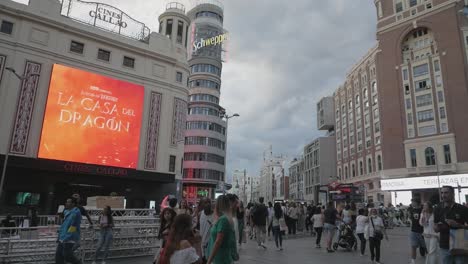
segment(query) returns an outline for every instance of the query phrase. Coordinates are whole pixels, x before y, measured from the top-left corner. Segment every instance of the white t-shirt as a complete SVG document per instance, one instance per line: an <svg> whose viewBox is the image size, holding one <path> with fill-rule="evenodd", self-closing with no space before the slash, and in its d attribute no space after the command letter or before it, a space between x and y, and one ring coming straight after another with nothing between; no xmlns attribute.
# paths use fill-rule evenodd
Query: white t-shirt
<svg viewBox="0 0 468 264"><path fill-rule="evenodd" d="M205 250L210 238L210 230L214 223L214 213L208 216L202 210L200 217L200 234L202 238L202 253L204 257L205 255Z"/></svg>
<svg viewBox="0 0 468 264"><path fill-rule="evenodd" d="M313 226L315 228L319 228L323 227L323 218L322 214L315 214L312 216Z"/></svg>
<svg viewBox="0 0 468 264"><path fill-rule="evenodd" d="M378 216L374 217L370 217L369 220L368 228L369 230L369 237L374 237L374 226L377 231L382 231L384 228L384 224L382 218ZM372 223L371 221L372 219Z"/></svg>
<svg viewBox="0 0 468 264"><path fill-rule="evenodd" d="M358 215L356 219L356 232L357 234L366 232L365 231L365 228L368 223L368 217L363 215Z"/></svg>
<svg viewBox="0 0 468 264"><path fill-rule="evenodd" d="M352 222L351 214L350 210L348 210L344 209L342 212L343 218L343 222L349 224Z"/></svg>
<svg viewBox="0 0 468 264"><path fill-rule="evenodd" d="M170 264L185 264L194 263L198 261L199 257L196 252L195 248L192 247L184 249L175 251L171 257L170 260Z"/></svg>

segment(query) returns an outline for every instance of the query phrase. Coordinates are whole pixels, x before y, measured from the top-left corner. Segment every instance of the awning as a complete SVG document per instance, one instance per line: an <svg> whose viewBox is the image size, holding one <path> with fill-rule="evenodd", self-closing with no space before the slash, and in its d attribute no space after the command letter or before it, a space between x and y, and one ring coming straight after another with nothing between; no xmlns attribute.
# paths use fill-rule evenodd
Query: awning
<svg viewBox="0 0 468 264"><path fill-rule="evenodd" d="M387 179L381 180L381 189L384 191L397 191L402 190L425 189L436 189L440 187L449 185L455 188L460 187L468 187L468 174L453 174L451 175L429 176L419 177L415 177L392 179Z"/></svg>

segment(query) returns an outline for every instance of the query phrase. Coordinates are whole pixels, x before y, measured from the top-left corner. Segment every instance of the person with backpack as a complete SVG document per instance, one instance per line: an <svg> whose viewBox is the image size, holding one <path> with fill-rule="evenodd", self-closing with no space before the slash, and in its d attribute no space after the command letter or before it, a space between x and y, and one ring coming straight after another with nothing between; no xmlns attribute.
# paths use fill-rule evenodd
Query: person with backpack
<svg viewBox="0 0 468 264"><path fill-rule="evenodd" d="M268 221L268 210L264 203L264 198L260 196L259 200L259 204L254 208L253 217L253 223L254 225L257 238L257 243L259 248L267 249L266 244L265 246L266 238L266 228Z"/></svg>

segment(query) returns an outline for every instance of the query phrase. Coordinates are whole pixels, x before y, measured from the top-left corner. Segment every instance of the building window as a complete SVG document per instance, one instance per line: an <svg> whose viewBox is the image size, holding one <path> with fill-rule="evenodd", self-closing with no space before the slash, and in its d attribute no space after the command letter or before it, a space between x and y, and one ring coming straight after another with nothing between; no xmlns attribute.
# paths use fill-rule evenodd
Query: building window
<svg viewBox="0 0 468 264"><path fill-rule="evenodd" d="M443 146L444 152L445 164L450 164L452 163L451 158L450 145L445 145Z"/></svg>
<svg viewBox="0 0 468 264"><path fill-rule="evenodd" d="M363 93L364 100L367 100L368 98L368 91L369 90L365 89L364 88Z"/></svg>
<svg viewBox="0 0 468 264"><path fill-rule="evenodd" d="M1 24L0 31L1 33L5 33L6 34L11 35L13 31L13 26L15 25L11 22L4 20L3 20Z"/></svg>
<svg viewBox="0 0 468 264"><path fill-rule="evenodd" d="M407 81L408 79L408 70L407 69L403 69L403 80Z"/></svg>
<svg viewBox="0 0 468 264"><path fill-rule="evenodd" d="M415 91L417 92L425 90L430 88L430 81L429 79L425 79L425 80L416 81L415 84Z"/></svg>
<svg viewBox="0 0 468 264"><path fill-rule="evenodd" d="M373 94L377 92L377 86L376 82L373 82L372 85L371 89L373 89L371 91Z"/></svg>
<svg viewBox="0 0 468 264"><path fill-rule="evenodd" d="M425 126L419 127L418 131L419 136L423 136L435 134L436 133L436 129L435 125L428 125L430 126Z"/></svg>
<svg viewBox="0 0 468 264"><path fill-rule="evenodd" d="M376 94L374 97L373 95L373 105L377 105L378 101L378 98Z"/></svg>
<svg viewBox="0 0 468 264"><path fill-rule="evenodd" d="M444 96L443 91L438 91L437 94L438 98L438 102L440 103L444 102Z"/></svg>
<svg viewBox="0 0 468 264"><path fill-rule="evenodd" d="M410 149L410 153L411 167L417 167L417 160L416 153L416 149Z"/></svg>
<svg viewBox="0 0 468 264"><path fill-rule="evenodd" d="M360 96L358 95L356 95L355 99L355 103L356 107L358 107L360 103Z"/></svg>
<svg viewBox="0 0 468 264"><path fill-rule="evenodd" d="M448 128L447 123L441 123L441 132L444 133L448 132Z"/></svg>
<svg viewBox="0 0 468 264"><path fill-rule="evenodd" d="M403 10L403 2L398 2L397 4L396 2L395 8L397 13L402 12Z"/></svg>
<svg viewBox="0 0 468 264"><path fill-rule="evenodd" d="M430 94L426 94L424 95L416 96L416 101L417 107L421 107L429 105L432 105L432 95Z"/></svg>
<svg viewBox="0 0 468 264"><path fill-rule="evenodd" d="M342 178L342 172L340 167L338 170L338 176L341 181Z"/></svg>
<svg viewBox="0 0 468 264"><path fill-rule="evenodd" d="M183 35L183 31L184 25L182 21L178 21L177 33L177 37L176 42L180 44L182 44Z"/></svg>
<svg viewBox="0 0 468 264"><path fill-rule="evenodd" d="M419 111L417 114L419 124L420 123L424 122L433 121L434 119L434 114L432 109L428 110L422 111Z"/></svg>
<svg viewBox="0 0 468 264"><path fill-rule="evenodd" d="M369 114L366 114L365 117L365 125L368 125L370 121L370 119Z"/></svg>
<svg viewBox="0 0 468 264"><path fill-rule="evenodd" d="M446 114L445 107L440 107L440 117L441 119L445 119L446 118Z"/></svg>
<svg viewBox="0 0 468 264"><path fill-rule="evenodd" d="M71 41L70 50L72 52L79 54L83 54L84 50L84 44L79 42L73 41Z"/></svg>
<svg viewBox="0 0 468 264"><path fill-rule="evenodd" d="M383 168L382 164L382 160L381 155L378 155L377 158L378 167L378 171L381 171Z"/></svg>
<svg viewBox="0 0 468 264"><path fill-rule="evenodd" d="M354 178L356 175L355 166L356 165L352 164L352 177Z"/></svg>
<svg viewBox="0 0 468 264"><path fill-rule="evenodd" d="M413 67L413 73L414 77L416 77L428 74L429 72L429 68L427 63L425 64Z"/></svg>
<svg viewBox="0 0 468 264"><path fill-rule="evenodd" d="M408 136L409 138L413 138L414 136L414 130L411 128L409 128L408 131Z"/></svg>
<svg viewBox="0 0 468 264"><path fill-rule="evenodd" d="M408 84L406 84L405 87L405 94L408 95L410 94L410 88Z"/></svg>
<svg viewBox="0 0 468 264"><path fill-rule="evenodd" d="M381 141L381 137L379 136L378 135L375 139L375 145L380 145Z"/></svg>
<svg viewBox="0 0 468 264"><path fill-rule="evenodd" d="M417 5L418 0L409 0L409 6L412 7Z"/></svg>
<svg viewBox="0 0 468 264"><path fill-rule="evenodd" d="M426 166L430 166L435 165L435 153L433 148L431 147L429 147L425 149L425 152Z"/></svg>
<svg viewBox="0 0 468 264"><path fill-rule="evenodd" d="M180 83L182 83L183 76L182 72L176 72L176 81Z"/></svg>
<svg viewBox="0 0 468 264"><path fill-rule="evenodd" d="M134 68L135 66L135 59L133 58L129 58L131 57L124 56L123 63L123 65L130 68Z"/></svg>
<svg viewBox="0 0 468 264"><path fill-rule="evenodd" d="M176 160L176 156L170 155L169 166L169 172L175 172Z"/></svg>
<svg viewBox="0 0 468 264"><path fill-rule="evenodd" d="M443 86L442 85L442 77L440 75L436 75L435 78L436 83L437 87Z"/></svg>
<svg viewBox="0 0 468 264"><path fill-rule="evenodd" d="M363 161L359 161L359 172L360 174L358 175L363 175L364 174L363 171Z"/></svg>
<svg viewBox="0 0 468 264"><path fill-rule="evenodd" d="M408 125L412 125L413 123L412 113L407 113L407 121Z"/></svg>
<svg viewBox="0 0 468 264"><path fill-rule="evenodd" d="M368 137L372 136L370 135L371 133L371 128L370 127L366 127L365 131L366 135L364 136Z"/></svg>
<svg viewBox="0 0 468 264"><path fill-rule="evenodd" d="M371 158L368 158L367 164L368 168L368 172L369 174L372 173L372 162Z"/></svg>
<svg viewBox="0 0 468 264"><path fill-rule="evenodd" d="M110 56L111 52L106 50L100 49L98 50L98 54L97 58L100 60L105 61L110 61Z"/></svg>
<svg viewBox="0 0 468 264"><path fill-rule="evenodd" d="M168 19L167 21L166 28L166 36L170 38L172 38L172 33L173 21L172 19Z"/></svg>
<svg viewBox="0 0 468 264"><path fill-rule="evenodd" d="M380 122L376 122L374 125L374 133L379 133L380 131Z"/></svg>
<svg viewBox="0 0 468 264"><path fill-rule="evenodd" d="M371 140L367 140L366 143L366 148L370 148L371 146Z"/></svg>
<svg viewBox="0 0 468 264"><path fill-rule="evenodd" d="M348 179L349 177L348 171L348 167L345 167L345 179Z"/></svg>
<svg viewBox="0 0 468 264"><path fill-rule="evenodd" d="M412 99L408 98L406 100L406 109L411 109L411 100Z"/></svg>
<svg viewBox="0 0 468 264"><path fill-rule="evenodd" d="M440 71L440 65L439 60L435 60L434 63L434 71L436 71L436 72Z"/></svg>

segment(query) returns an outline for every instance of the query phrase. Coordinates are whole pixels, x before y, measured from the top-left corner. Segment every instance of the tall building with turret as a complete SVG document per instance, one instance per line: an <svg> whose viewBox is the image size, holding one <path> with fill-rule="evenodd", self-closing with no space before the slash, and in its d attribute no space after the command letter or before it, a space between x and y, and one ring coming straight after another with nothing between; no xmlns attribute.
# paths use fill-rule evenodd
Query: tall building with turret
<svg viewBox="0 0 468 264"><path fill-rule="evenodd" d="M214 197L215 191L220 189L224 190L225 180L226 146L227 125L223 118L225 111L220 105L221 81L223 47L227 39L223 28L224 10L222 4L216 1L199 1L197 5L188 12L188 16L191 20L189 36L189 56L190 76L188 81L189 93L187 124L185 136L185 149L183 167L183 197L191 202L205 196Z"/></svg>

